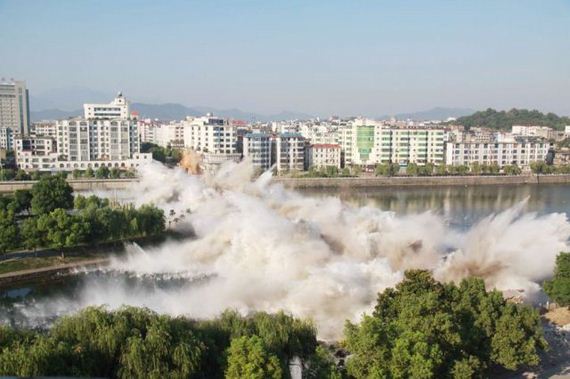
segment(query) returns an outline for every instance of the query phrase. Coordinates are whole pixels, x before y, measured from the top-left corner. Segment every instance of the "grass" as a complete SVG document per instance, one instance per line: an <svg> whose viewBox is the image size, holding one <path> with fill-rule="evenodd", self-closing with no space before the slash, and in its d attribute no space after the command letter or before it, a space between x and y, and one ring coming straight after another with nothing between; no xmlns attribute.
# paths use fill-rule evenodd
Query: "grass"
<svg viewBox="0 0 570 379"><path fill-rule="evenodd" d="M98 254L84 254L86 255L74 256L66 256L64 259L59 256L37 257L22 258L16 259L11 259L0 262L0 274L10 273L18 271L42 268L73 263L105 257L104 255Z"/></svg>

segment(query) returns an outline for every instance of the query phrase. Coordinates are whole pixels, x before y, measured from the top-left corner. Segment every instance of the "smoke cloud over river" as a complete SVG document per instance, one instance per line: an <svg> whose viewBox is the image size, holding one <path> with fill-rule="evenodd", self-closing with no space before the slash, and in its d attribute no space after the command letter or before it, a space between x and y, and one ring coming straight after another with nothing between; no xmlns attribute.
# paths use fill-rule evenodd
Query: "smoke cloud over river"
<svg viewBox="0 0 570 379"><path fill-rule="evenodd" d="M404 270L412 268L431 269L438 280L456 281L473 274L483 277L488 287L503 290L522 290L531 299L538 293L540 281L552 274L556 253L569 249L570 225L564 212L541 216L523 212L524 202L501 213L485 218L466 231L453 230L438 214L430 212L412 215L400 215L374 208L349 206L336 197L312 198L271 183L269 173L251 182L252 167L246 163L226 165L215 177L188 176L182 169L168 169L159 165L151 165L142 171L142 181L133 186L131 196L138 203L153 202L168 214L173 209L177 215L186 215L174 228L193 232L195 238L169 242L145 251L133 245L126 257L114 259L106 273L87 279L75 297L43 300L23 312L30 318L64 313L87 305L104 304L115 307L125 304L145 306L160 312L202 318L215 316L225 309L234 308L244 313L255 310L277 311L282 309L296 316L314 319L323 340L340 337L344 320L357 320L361 314L372 309L377 293L401 280ZM161 281L178 280L177 286L161 286ZM140 278L135 283L123 277Z"/></svg>

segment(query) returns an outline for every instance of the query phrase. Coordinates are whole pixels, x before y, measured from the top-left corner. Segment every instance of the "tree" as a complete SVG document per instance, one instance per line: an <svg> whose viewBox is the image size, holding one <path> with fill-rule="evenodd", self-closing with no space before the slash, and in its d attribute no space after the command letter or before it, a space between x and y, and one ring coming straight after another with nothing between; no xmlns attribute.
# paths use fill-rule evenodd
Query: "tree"
<svg viewBox="0 0 570 379"><path fill-rule="evenodd" d="M355 378L376 377L418 377L427 378L487 376L487 370L497 364L511 371L525 365L536 365L539 360L538 352L547 346L543 336L538 313L530 307L507 303L498 291L487 292L481 279L471 278L463 280L459 285L439 283L432 278L430 272L419 270L406 271L404 280L393 289L389 288L379 295L373 315L365 315L359 326L348 322L345 329L345 344L352 356L347 362L347 373Z"/></svg>
<svg viewBox="0 0 570 379"><path fill-rule="evenodd" d="M15 213L17 214L24 211L28 211L31 207L32 196L31 191L27 190L16 190L14 193L14 197L12 201L12 206Z"/></svg>
<svg viewBox="0 0 570 379"><path fill-rule="evenodd" d="M0 253L5 253L10 250L16 248L18 241L18 230L15 218L13 211L9 210L4 210L0 209Z"/></svg>
<svg viewBox="0 0 570 379"><path fill-rule="evenodd" d="M95 177L98 179L105 179L109 177L109 168L103 165L100 167L99 167L95 173Z"/></svg>
<svg viewBox="0 0 570 379"><path fill-rule="evenodd" d="M547 295L560 306L570 306L570 253L565 253L561 252L556 259L556 265L554 271L554 275L552 279L544 282L544 289Z"/></svg>
<svg viewBox="0 0 570 379"><path fill-rule="evenodd" d="M412 176L417 176L419 173L419 169L417 164L415 163L409 163L406 168L406 174Z"/></svg>
<svg viewBox="0 0 570 379"><path fill-rule="evenodd" d="M34 184L31 190L32 197L31 206L33 213L38 214L48 213L58 208L69 209L73 207L73 189L62 176L58 175L50 176L42 177L38 182Z"/></svg>
<svg viewBox="0 0 570 379"><path fill-rule="evenodd" d="M59 250L64 258L63 248L72 247L84 242L90 231L90 225L83 219L74 216L68 215L64 209L58 208L49 213L45 213L38 217L37 222L37 229L44 234L46 242L52 247Z"/></svg>
<svg viewBox="0 0 570 379"><path fill-rule="evenodd" d="M74 179L78 179L82 177L82 172L80 170L76 169L75 168L72 172L72 176Z"/></svg>
<svg viewBox="0 0 570 379"><path fill-rule="evenodd" d="M34 250L43 245L43 233L38 229L37 224L37 219L33 217L24 220L20 225L20 234L22 243L25 248L29 250Z"/></svg>
<svg viewBox="0 0 570 379"><path fill-rule="evenodd" d="M280 379L283 377L281 367L278 358L274 355L268 352L261 339L256 336L249 337L243 336L232 341L228 351L228 367L226 371L226 378L231 379L251 378L252 379L265 379L269 378Z"/></svg>
<svg viewBox="0 0 570 379"><path fill-rule="evenodd" d="M95 174L94 173L93 169L90 167L88 167L85 171L83 176L86 178L93 178Z"/></svg>
<svg viewBox="0 0 570 379"><path fill-rule="evenodd" d="M23 181L32 179L31 178L30 176L26 171L22 170L18 170L15 175L14 179L18 181Z"/></svg>
<svg viewBox="0 0 570 379"><path fill-rule="evenodd" d="M506 175L520 175L522 172L522 170L515 164L511 165L507 165L503 167L503 170Z"/></svg>
<svg viewBox="0 0 570 379"><path fill-rule="evenodd" d="M398 164L394 163L381 163L383 164L378 164L375 169L375 172L376 176L392 176L396 175L399 171L400 168Z"/></svg>
<svg viewBox="0 0 570 379"><path fill-rule="evenodd" d="M441 164L437 166L436 167L436 174L442 176L447 175L447 166L445 164Z"/></svg>
<svg viewBox="0 0 570 379"><path fill-rule="evenodd" d="M117 179L120 178L121 174L121 171L117 168L113 168L110 170L109 177L113 179Z"/></svg>

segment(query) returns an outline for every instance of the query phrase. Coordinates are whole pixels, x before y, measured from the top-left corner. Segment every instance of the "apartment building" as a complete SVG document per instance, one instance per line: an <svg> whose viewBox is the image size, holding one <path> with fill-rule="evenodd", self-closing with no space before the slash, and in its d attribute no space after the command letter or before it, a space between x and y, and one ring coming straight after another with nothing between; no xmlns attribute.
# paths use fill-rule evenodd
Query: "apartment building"
<svg viewBox="0 0 570 379"><path fill-rule="evenodd" d="M13 79L8 80L3 78L0 81L0 128L10 128L14 134L25 135L29 134L30 117L29 108L29 94L24 81L17 81Z"/></svg>
<svg viewBox="0 0 570 379"><path fill-rule="evenodd" d="M278 172L301 171L305 169L305 138L299 133L280 133L275 140L275 157L276 167Z"/></svg>
<svg viewBox="0 0 570 379"><path fill-rule="evenodd" d="M307 147L307 168L317 168L332 167L341 168L341 149L340 145L336 144L313 144Z"/></svg>
<svg viewBox="0 0 570 379"><path fill-rule="evenodd" d="M0 149L9 150L13 150L14 134L12 129L7 127L0 127Z"/></svg>
<svg viewBox="0 0 570 379"><path fill-rule="evenodd" d="M255 132L253 133L248 133L243 136L243 154L244 158L250 159L254 167L257 169L265 171L271 167L272 146L270 134Z"/></svg>
<svg viewBox="0 0 570 379"><path fill-rule="evenodd" d="M482 143L473 142L469 143L448 143L446 147L446 165L471 165L472 163L487 164L491 164L495 163L501 166L515 164L522 168L527 167L533 162L540 161L544 161L551 144L547 142L518 141L514 142L504 142Z"/></svg>
<svg viewBox="0 0 570 379"><path fill-rule="evenodd" d="M55 121L41 121L32 123L30 130L30 135L38 136L42 136L56 138L57 136L57 127Z"/></svg>
<svg viewBox="0 0 570 379"><path fill-rule="evenodd" d="M229 123L227 119L215 117L211 115L202 117L190 118L183 122L184 128L184 147L193 149L193 150L205 153L228 154L232 155L237 153L237 126Z"/></svg>

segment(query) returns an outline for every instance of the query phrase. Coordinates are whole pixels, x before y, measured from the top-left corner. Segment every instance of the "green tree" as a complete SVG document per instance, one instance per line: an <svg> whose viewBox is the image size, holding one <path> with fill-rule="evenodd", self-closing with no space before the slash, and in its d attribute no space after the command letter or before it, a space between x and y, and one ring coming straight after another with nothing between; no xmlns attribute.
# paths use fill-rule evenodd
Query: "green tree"
<svg viewBox="0 0 570 379"><path fill-rule="evenodd" d="M418 176L419 174L419 168L417 164L415 163L409 163L406 168L406 174L412 176Z"/></svg>
<svg viewBox="0 0 570 379"><path fill-rule="evenodd" d="M503 168L504 173L507 175L520 175L522 172L522 170L515 164L511 165L505 165Z"/></svg>
<svg viewBox="0 0 570 379"><path fill-rule="evenodd" d="M73 207L73 190L71 187L63 177L59 175L42 177L38 182L34 184L31 190L32 198L31 204L32 212L36 214L41 214L48 213L58 208L69 209Z"/></svg>
<svg viewBox="0 0 570 379"><path fill-rule="evenodd" d="M244 336L232 340L231 344L228 350L228 367L226 373L226 378L231 379L239 379L243 378L258 379L269 379L267 378L281 379L283 375L281 366L277 357L269 352L259 337L255 336L249 337Z"/></svg>
<svg viewBox="0 0 570 379"><path fill-rule="evenodd" d="M560 306L570 306L570 253L565 253L561 252L556 259L556 265L554 270L554 274L552 279L544 282L544 289L547 295Z"/></svg>
<svg viewBox="0 0 570 379"><path fill-rule="evenodd" d="M38 229L37 224L37 218L31 217L24 220L20 225L20 234L22 243L25 248L29 250L34 250L43 245L43 233Z"/></svg>
<svg viewBox="0 0 570 379"><path fill-rule="evenodd" d="M82 177L82 171L77 169L74 169L72 172L72 176L74 179L78 179Z"/></svg>
<svg viewBox="0 0 570 379"><path fill-rule="evenodd" d="M447 175L447 167L445 164L441 164L437 166L436 166L435 170L437 175L443 176Z"/></svg>
<svg viewBox="0 0 570 379"><path fill-rule="evenodd" d="M95 175L93 169L90 167L88 167L85 171L83 175L86 178L93 178Z"/></svg>
<svg viewBox="0 0 570 379"><path fill-rule="evenodd" d="M117 168L113 168L110 170L109 177L113 179L117 179L120 178L121 174L121 171Z"/></svg>
<svg viewBox="0 0 570 379"><path fill-rule="evenodd" d="M16 173L14 179L18 181L23 181L30 180L31 178L29 174L25 171L20 169Z"/></svg>
<svg viewBox="0 0 570 379"><path fill-rule="evenodd" d="M14 193L14 197L12 201L15 213L19 213L21 212L30 210L31 206L32 199L32 195L31 191L27 190L16 190Z"/></svg>
<svg viewBox="0 0 570 379"><path fill-rule="evenodd" d="M18 241L18 229L15 217L13 211L9 210L4 210L0 209L0 253L5 253L17 247Z"/></svg>
<svg viewBox="0 0 570 379"><path fill-rule="evenodd" d="M95 177L98 179L105 179L109 177L109 172L110 174L109 168L103 165L97 169L95 173Z"/></svg>
<svg viewBox="0 0 570 379"><path fill-rule="evenodd" d="M429 378L486 376L488 368L496 365L513 370L525 365L536 365L538 361L538 352L546 347L546 342L542 334L538 313L530 307L507 303L498 291L487 292L482 280L474 278L464 280L457 286L453 284L443 284L435 281L427 271L412 270L405 273L405 279L393 289L388 289L379 295L373 315L365 315L359 326L348 322L345 329L345 345L352 355L347 362L347 373L355 378L378 377L404 377Z"/></svg>
<svg viewBox="0 0 570 379"><path fill-rule="evenodd" d="M72 247L85 242L90 232L90 226L85 220L75 216L68 215L64 209L58 208L49 213L45 213L38 217L37 222L37 228L45 237L45 239L49 246L59 250L64 258L63 248Z"/></svg>

